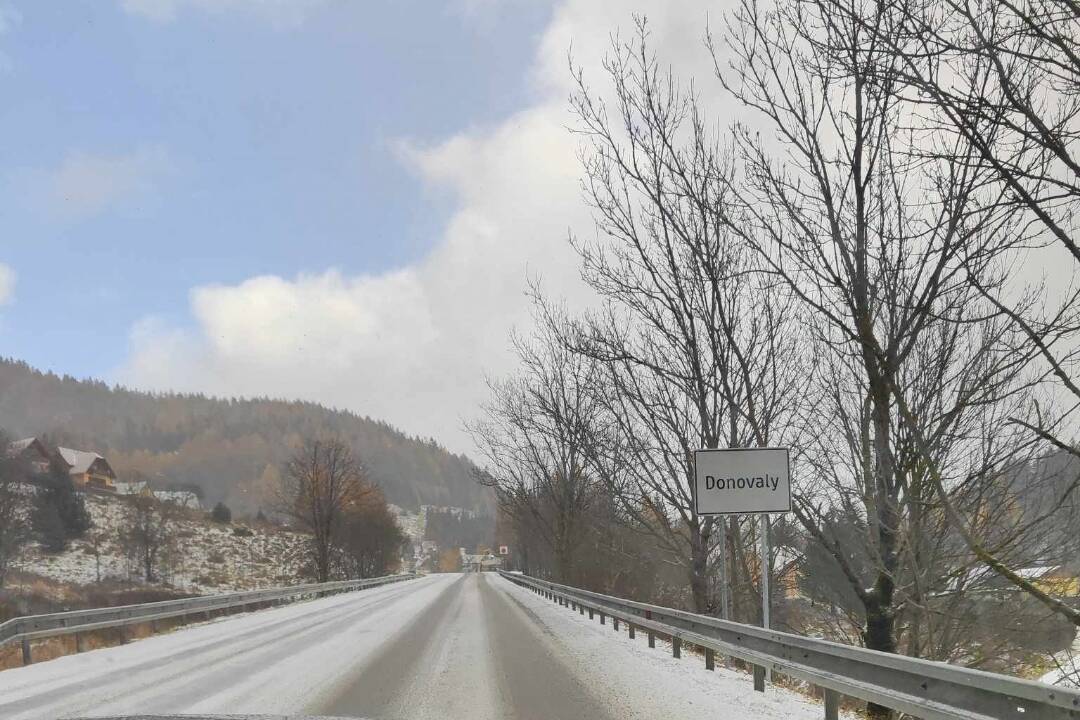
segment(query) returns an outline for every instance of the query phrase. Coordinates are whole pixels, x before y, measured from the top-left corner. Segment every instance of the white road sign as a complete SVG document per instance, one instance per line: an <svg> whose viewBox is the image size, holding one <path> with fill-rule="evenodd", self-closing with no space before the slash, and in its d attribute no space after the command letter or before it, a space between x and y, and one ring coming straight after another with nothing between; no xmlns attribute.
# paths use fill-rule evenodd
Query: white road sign
<svg viewBox="0 0 1080 720"><path fill-rule="evenodd" d="M699 450L695 452L695 501L698 514L765 513L791 511L790 466L788 448L750 448L744 449L717 449Z"/></svg>

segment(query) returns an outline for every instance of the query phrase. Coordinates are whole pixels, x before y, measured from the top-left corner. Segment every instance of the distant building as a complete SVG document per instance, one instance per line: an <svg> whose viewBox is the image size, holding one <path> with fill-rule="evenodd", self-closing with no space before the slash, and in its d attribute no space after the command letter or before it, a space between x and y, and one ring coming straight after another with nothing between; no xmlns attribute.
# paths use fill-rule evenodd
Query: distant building
<svg viewBox="0 0 1080 720"><path fill-rule="evenodd" d="M502 559L490 553L482 554L473 554L463 553L461 557L461 567L463 572L472 572L492 570L502 567Z"/></svg>
<svg viewBox="0 0 1080 720"><path fill-rule="evenodd" d="M102 489L111 491L115 491L116 474L104 457L95 452L58 447L57 451L70 467L70 474L77 487Z"/></svg>
<svg viewBox="0 0 1080 720"><path fill-rule="evenodd" d="M143 480L125 481L117 480L114 484L116 493L120 495L148 495L150 493L147 481Z"/></svg>
<svg viewBox="0 0 1080 720"><path fill-rule="evenodd" d="M63 460L53 452L38 438L33 437L12 442L8 447L7 452L8 457L17 458L27 463L34 473L47 473L53 460Z"/></svg>
<svg viewBox="0 0 1080 720"><path fill-rule="evenodd" d="M1056 565L1052 566L1038 566L1022 568L1015 571L1017 575L1029 581L1039 589L1051 596L1056 597L1076 598L1080 596L1080 578L1077 573L1066 566Z"/></svg>

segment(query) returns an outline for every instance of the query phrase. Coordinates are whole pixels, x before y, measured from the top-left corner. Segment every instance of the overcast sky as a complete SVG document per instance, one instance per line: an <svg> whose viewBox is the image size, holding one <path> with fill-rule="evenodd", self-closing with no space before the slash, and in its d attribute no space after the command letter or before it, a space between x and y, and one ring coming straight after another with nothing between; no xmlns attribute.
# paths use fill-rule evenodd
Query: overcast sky
<svg viewBox="0 0 1080 720"><path fill-rule="evenodd" d="M613 32L630 28L632 13L648 13L664 58L686 67L707 68L702 36L717 3L500 0L0 0L0 306L0 353L58 373L100 378L143 389L199 391L217 395L304 398L378 417L467 453L472 447L461 426L485 396L484 377L508 371L507 332L528 326L527 277L539 277L551 292L575 304L583 298L567 232L593 232L587 209L580 203L576 142L569 133L567 52L600 79L598 63Z"/></svg>

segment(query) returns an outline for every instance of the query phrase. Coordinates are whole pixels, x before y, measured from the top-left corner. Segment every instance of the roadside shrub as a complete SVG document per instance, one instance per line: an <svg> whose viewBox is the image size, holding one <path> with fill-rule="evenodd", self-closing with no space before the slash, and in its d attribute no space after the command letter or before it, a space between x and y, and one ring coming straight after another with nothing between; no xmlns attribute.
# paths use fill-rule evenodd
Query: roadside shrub
<svg viewBox="0 0 1080 720"><path fill-rule="evenodd" d="M222 502L218 502L213 508L211 512L211 517L214 522L225 524L230 523L232 519L232 514L230 508Z"/></svg>

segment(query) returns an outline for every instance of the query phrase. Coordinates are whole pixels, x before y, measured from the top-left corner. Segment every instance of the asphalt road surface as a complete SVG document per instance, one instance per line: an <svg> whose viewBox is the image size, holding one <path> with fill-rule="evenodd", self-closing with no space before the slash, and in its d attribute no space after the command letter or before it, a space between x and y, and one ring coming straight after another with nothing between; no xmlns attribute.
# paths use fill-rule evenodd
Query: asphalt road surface
<svg viewBox="0 0 1080 720"><path fill-rule="evenodd" d="M408 720L564 719L665 718L821 718L820 706L777 688L759 695L745 675L729 670L705 671L699 658L673 659L660 642L650 651L641 635L635 640L582 617L491 574L434 575L400 584L221 619L116 647L87 652L0 673L0 719L28 720L152 713L306 714Z"/></svg>
<svg viewBox="0 0 1080 720"><path fill-rule="evenodd" d="M538 624L532 622L508 594L492 587L494 582L503 582L488 574L470 574L450 584L427 613L398 636L354 674L343 680L333 692L333 696L317 710L326 715L398 718L588 718L599 720L614 718L538 635Z"/></svg>

